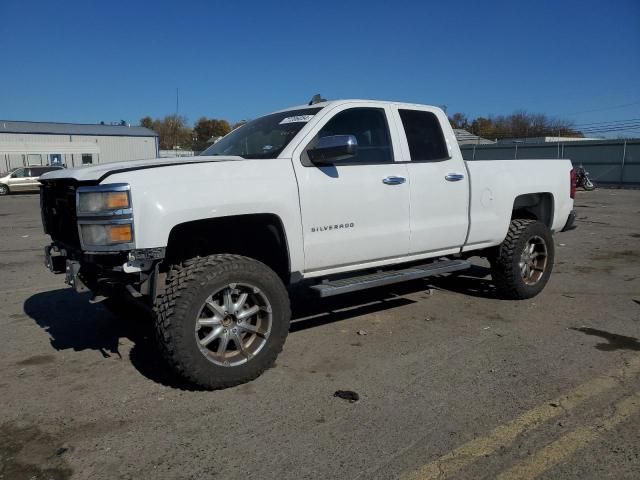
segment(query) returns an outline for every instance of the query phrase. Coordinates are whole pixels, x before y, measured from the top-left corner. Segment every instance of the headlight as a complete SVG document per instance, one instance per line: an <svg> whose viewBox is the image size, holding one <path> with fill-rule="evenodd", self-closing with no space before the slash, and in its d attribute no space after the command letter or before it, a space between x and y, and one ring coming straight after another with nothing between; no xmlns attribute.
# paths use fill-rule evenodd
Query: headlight
<svg viewBox="0 0 640 480"><path fill-rule="evenodd" d="M82 249L86 251L122 251L134 248L134 227L132 201L129 184L118 183L93 186L82 186L77 189L76 205L79 236Z"/></svg>
<svg viewBox="0 0 640 480"><path fill-rule="evenodd" d="M133 242L133 228L130 222L125 224L81 224L80 227L82 242L87 246L107 246L121 244L128 244Z"/></svg>
<svg viewBox="0 0 640 480"><path fill-rule="evenodd" d="M79 216L84 215L93 215L103 213L109 213L116 212L120 210L127 210L131 208L130 195L127 189L122 191L107 191L79 192L78 199L77 212Z"/></svg>

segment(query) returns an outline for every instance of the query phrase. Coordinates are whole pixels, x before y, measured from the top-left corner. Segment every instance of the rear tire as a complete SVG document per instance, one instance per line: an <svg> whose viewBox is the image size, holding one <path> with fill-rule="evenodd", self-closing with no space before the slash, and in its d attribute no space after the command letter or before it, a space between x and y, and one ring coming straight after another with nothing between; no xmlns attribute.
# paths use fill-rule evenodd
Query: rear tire
<svg viewBox="0 0 640 480"><path fill-rule="evenodd" d="M591 181L587 179L584 183L583 186L584 190L587 191L592 191L596 189L596 186Z"/></svg>
<svg viewBox="0 0 640 480"><path fill-rule="evenodd" d="M490 258L492 278L500 296L507 299L525 299L534 297L543 290L551 274L554 260L554 247L552 235L548 227L538 221L526 219L512 220L506 237L502 244L498 247L494 256Z"/></svg>
<svg viewBox="0 0 640 480"><path fill-rule="evenodd" d="M283 346L288 333L291 315L288 294L281 280L275 272L259 261L238 255L221 254L194 258L172 268L167 277L165 292L159 296L156 305L156 331L160 349L170 366L182 377L191 383L205 389L218 389L230 387L253 380L273 365Z"/></svg>

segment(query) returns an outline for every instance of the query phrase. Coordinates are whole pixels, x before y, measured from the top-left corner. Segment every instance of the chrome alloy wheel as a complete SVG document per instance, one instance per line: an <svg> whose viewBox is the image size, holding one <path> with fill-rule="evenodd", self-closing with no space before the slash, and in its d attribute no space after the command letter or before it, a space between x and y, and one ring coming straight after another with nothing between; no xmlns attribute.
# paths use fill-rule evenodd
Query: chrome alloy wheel
<svg viewBox="0 0 640 480"><path fill-rule="evenodd" d="M538 236L532 236L527 242L524 247L519 261L519 265L523 281L528 285L534 285L540 281L546 269L548 256L546 244L544 240Z"/></svg>
<svg viewBox="0 0 640 480"><path fill-rule="evenodd" d="M271 332L272 322L272 308L265 294L258 288L249 284L233 283L218 290L208 297L200 309L195 324L195 339L202 354L211 362L220 366L231 367L244 364L260 352L266 344Z"/></svg>

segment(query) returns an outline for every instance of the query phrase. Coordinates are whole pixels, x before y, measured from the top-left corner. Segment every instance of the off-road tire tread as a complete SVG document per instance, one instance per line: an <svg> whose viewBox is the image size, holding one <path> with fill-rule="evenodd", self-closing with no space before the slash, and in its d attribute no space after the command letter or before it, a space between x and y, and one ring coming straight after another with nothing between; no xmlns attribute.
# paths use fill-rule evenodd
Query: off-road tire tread
<svg viewBox="0 0 640 480"><path fill-rule="evenodd" d="M226 381L217 381L213 384L203 384L184 364L178 354L175 339L176 329L172 328L174 322L180 321L187 307L193 294L193 285L200 281L211 281L215 276L211 274L207 275L207 271L226 264L233 264L238 268L260 268L267 274L272 274L272 281L279 282L286 296L286 290L279 277L268 267L257 260L239 255L229 254L217 254L204 257L195 257L171 266L167 274L164 291L158 295L154 306L155 318L155 332L160 352L164 360L176 373L189 382L202 388L211 390L222 389L248 382L256 378L273 365L277 356L282 350L288 331L288 325L278 337L274 333L268 338L275 343L276 348L268 353L263 353L250 361L261 363L261 368L255 373ZM288 322L291 316L290 306L287 297L285 317ZM178 299L184 300L181 305L177 305Z"/></svg>
<svg viewBox="0 0 640 480"><path fill-rule="evenodd" d="M507 299L521 299L530 298L532 295L526 293L522 286L517 284L512 281L516 272L514 270L515 266L514 257L519 256L521 252L516 251L516 247L523 234L533 225L540 222L530 219L515 219L511 221L505 240L498 247L495 255L490 259L491 263L491 272L493 281L500 296ZM553 245L547 245L548 249L553 247Z"/></svg>

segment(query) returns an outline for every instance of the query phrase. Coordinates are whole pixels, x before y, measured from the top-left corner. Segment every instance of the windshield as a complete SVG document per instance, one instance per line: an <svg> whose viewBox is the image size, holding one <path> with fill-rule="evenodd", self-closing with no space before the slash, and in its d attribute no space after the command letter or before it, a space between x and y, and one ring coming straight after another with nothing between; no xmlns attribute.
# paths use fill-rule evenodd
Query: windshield
<svg viewBox="0 0 640 480"><path fill-rule="evenodd" d="M268 158L276 158L303 127L322 107L302 109L286 111L265 116L249 122L233 131L216 143L212 145L200 154L204 156L213 155L227 155L238 156L249 159Z"/></svg>

